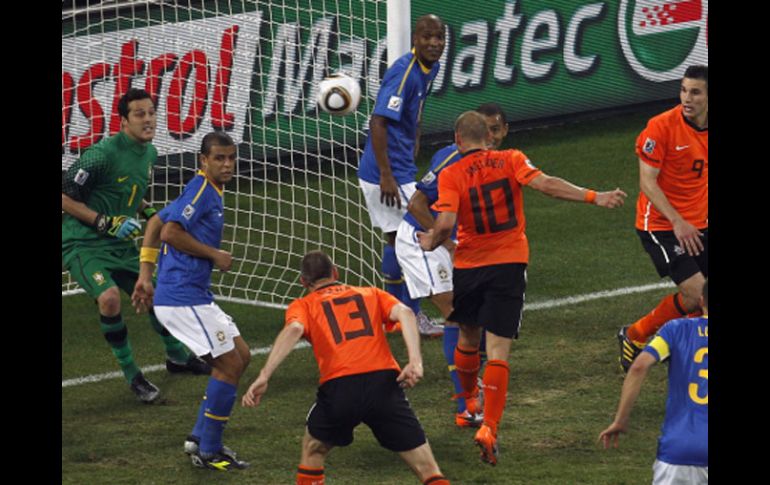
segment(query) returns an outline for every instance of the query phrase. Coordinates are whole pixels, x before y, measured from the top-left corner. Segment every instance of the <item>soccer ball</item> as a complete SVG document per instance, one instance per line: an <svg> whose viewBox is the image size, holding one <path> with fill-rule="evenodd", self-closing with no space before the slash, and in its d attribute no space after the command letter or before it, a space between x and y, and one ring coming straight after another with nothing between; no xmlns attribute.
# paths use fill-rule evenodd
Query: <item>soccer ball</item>
<svg viewBox="0 0 770 485"><path fill-rule="evenodd" d="M361 98L361 93L360 84L351 77L343 73L335 73L320 82L317 98L317 103L323 111L335 115L346 115L356 110Z"/></svg>

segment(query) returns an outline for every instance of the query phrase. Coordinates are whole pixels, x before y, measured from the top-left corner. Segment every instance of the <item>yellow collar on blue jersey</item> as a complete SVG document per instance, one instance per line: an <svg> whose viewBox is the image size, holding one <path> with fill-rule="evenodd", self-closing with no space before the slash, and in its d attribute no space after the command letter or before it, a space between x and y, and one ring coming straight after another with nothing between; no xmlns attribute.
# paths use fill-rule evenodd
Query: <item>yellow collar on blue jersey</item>
<svg viewBox="0 0 770 485"><path fill-rule="evenodd" d="M430 73L432 68L428 67L425 66L419 59L416 55L415 49L413 48L412 47L411 52L415 57L421 69L424 74L428 74Z"/></svg>

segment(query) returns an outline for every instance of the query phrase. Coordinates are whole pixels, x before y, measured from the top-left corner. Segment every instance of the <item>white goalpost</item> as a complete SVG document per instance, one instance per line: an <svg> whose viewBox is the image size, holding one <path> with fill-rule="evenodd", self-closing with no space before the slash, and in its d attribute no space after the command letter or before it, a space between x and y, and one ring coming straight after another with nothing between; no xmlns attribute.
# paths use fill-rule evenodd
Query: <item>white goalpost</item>
<svg viewBox="0 0 770 485"><path fill-rule="evenodd" d="M344 0L96 1L74 0L62 4L62 171L66 170L84 150L118 130L117 100L130 86L145 89L157 100L158 126L154 143L160 155L146 199L158 209L177 196L183 185L194 175L201 138L211 130L224 130L238 143L238 174L225 190L226 223L223 249L233 252L234 264L230 273L214 272L212 289L218 299L280 308L303 292L298 282L298 260L309 250L322 249L331 255L341 270L341 278L350 284L381 286L380 268L381 234L372 228L357 182L356 171L365 139L368 121L385 67L410 48L409 0ZM361 82L362 100L356 113L336 118L319 110L315 103L318 81L340 69ZM62 270L62 296L82 292Z"/></svg>

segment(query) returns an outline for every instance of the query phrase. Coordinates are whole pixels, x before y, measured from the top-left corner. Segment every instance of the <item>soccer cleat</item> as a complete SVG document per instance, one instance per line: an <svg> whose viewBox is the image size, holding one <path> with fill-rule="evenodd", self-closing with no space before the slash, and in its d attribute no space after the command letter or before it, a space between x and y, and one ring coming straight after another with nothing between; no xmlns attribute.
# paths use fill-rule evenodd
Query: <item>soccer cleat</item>
<svg viewBox="0 0 770 485"><path fill-rule="evenodd" d="M481 451L480 460L493 466L497 464L498 449L497 442L497 438L488 425L482 425L476 433L474 439L474 441Z"/></svg>
<svg viewBox="0 0 770 485"><path fill-rule="evenodd" d="M132 380L130 384L130 388L138 398L141 401L148 404L155 402L160 395L159 389L145 378L140 371Z"/></svg>
<svg viewBox="0 0 770 485"><path fill-rule="evenodd" d="M417 324L420 335L428 337L438 337L443 335L444 331L444 326L435 324L422 312L419 312L416 316Z"/></svg>
<svg viewBox="0 0 770 485"><path fill-rule="evenodd" d="M620 365L624 373L627 373L636 357L641 353L643 346L628 338L627 333L628 326L624 326L618 332L617 336L620 346L620 355L619 359Z"/></svg>
<svg viewBox="0 0 770 485"><path fill-rule="evenodd" d="M187 372L196 375L210 375L212 368L209 364L194 355L190 355L188 359L184 364L180 364L168 359L166 361L166 368L169 373L182 373Z"/></svg>
<svg viewBox="0 0 770 485"><path fill-rule="evenodd" d="M195 467L212 469L222 471L226 471L232 469L244 469L250 467L249 463L238 459L236 453L231 449L225 446L217 453L210 457L205 457L201 455L199 448L199 438L189 435L184 443L184 451L191 457L191 462Z"/></svg>
<svg viewBox="0 0 770 485"><path fill-rule="evenodd" d="M455 422L456 426L461 427L471 427L478 428L483 422L483 414L470 414L467 409L464 412L455 414Z"/></svg>

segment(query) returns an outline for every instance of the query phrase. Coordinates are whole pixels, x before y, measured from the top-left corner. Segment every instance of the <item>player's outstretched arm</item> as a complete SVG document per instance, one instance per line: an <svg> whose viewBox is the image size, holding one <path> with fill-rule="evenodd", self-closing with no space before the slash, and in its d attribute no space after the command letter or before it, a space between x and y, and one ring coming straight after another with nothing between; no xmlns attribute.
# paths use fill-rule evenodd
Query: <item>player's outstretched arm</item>
<svg viewBox="0 0 770 485"><path fill-rule="evenodd" d="M613 423L599 434L598 441L601 441L605 449L611 446L618 447L619 435L626 432L632 409L640 393L642 385L650 369L657 361L654 356L647 352L642 352L635 360L625 378L617 411Z"/></svg>
<svg viewBox="0 0 770 485"><path fill-rule="evenodd" d="M404 304L399 303L392 308L389 317L390 321L395 322L401 322L402 331L401 333L406 345L409 361L397 378L397 380L402 387L409 388L413 387L423 378L423 369L422 358L420 348L420 338L416 322L416 318L414 312Z"/></svg>
<svg viewBox="0 0 770 485"><path fill-rule="evenodd" d="M627 194L618 188L611 191L597 192L593 190L579 187L561 178L547 175L543 173L531 180L527 186L539 191L551 197L570 201L591 203L601 207L612 208L621 207L624 203Z"/></svg>
<svg viewBox="0 0 770 485"><path fill-rule="evenodd" d="M283 328L276 338L271 351L265 364L261 370L258 376L245 393L242 398L242 406L247 407L256 407L260 402L263 395L267 392L269 379L286 357L290 354L294 347L304 334L304 328L302 324L298 322L292 322Z"/></svg>

